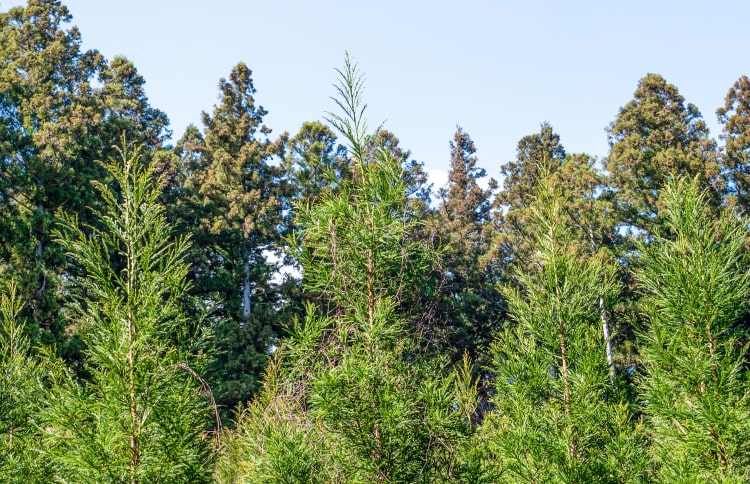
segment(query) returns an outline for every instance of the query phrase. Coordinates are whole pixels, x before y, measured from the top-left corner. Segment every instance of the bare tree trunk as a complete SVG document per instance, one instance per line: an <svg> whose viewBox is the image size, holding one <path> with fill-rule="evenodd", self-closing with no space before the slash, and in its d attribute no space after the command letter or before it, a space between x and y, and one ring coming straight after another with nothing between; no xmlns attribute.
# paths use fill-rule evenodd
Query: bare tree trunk
<svg viewBox="0 0 750 484"><path fill-rule="evenodd" d="M242 255L244 266L243 295L243 319L245 324L249 323L249 321L251 314L251 286L250 273L251 267L248 246L248 240L247 236L243 236L242 247Z"/></svg>
<svg viewBox="0 0 750 484"><path fill-rule="evenodd" d="M599 297L599 301L601 322L602 322L603 335L605 342L606 353L609 370L610 382L614 388L616 377L616 369L614 360L613 349L610 330L608 322L608 314L606 308L605 302L603 297Z"/></svg>
<svg viewBox="0 0 750 484"><path fill-rule="evenodd" d="M600 296L599 300L600 316L603 332L603 336L605 343L606 356L609 369L610 382L614 388L616 379L616 369L611 338L608 315L605 302L604 297ZM592 226L588 225L588 234L593 253L596 253L597 247Z"/></svg>

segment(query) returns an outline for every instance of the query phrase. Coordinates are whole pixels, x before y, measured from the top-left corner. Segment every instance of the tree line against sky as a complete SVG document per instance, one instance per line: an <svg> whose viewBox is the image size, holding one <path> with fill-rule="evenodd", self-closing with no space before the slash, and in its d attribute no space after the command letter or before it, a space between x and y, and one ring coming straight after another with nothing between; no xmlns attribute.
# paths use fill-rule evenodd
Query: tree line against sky
<svg viewBox="0 0 750 484"><path fill-rule="evenodd" d="M750 381L748 370L748 211L750 207L750 79L740 76L717 112L723 129L718 142L711 137L699 111L658 74L647 74L607 129L611 150L604 159L567 151L549 123L519 141L516 159L502 165L502 183L486 179L470 135L459 127L450 143L448 185L433 191L423 168L390 131L367 126L362 74L347 56L334 93L338 109L323 120L304 123L298 133L273 136L258 105L250 69L240 62L220 84L217 104L170 146L168 116L148 103L142 78L130 61L81 50L81 36L59 1L34 0L0 14L0 281L2 285L0 351L0 476L11 482L744 482L750 479ZM281 277L278 270L292 266L300 277Z"/></svg>

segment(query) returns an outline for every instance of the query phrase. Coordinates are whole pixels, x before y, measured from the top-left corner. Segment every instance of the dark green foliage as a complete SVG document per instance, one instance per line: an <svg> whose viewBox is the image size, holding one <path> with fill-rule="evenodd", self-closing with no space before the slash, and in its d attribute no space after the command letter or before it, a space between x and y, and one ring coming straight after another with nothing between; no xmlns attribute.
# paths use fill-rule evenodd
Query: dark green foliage
<svg viewBox="0 0 750 484"><path fill-rule="evenodd" d="M211 114L203 113L204 135L193 126L189 127L178 145L179 160L165 160L164 164L173 182L167 193L167 200L174 203L171 207L171 218L177 221L180 232L193 234L194 244L188 255L192 266L189 277L192 282L191 299L197 310L207 313L206 323L215 329L215 358L208 375L220 405L229 410L248 400L259 388L258 380L263 370L269 350L277 338L279 310L284 305L278 288L271 279L276 268L268 254L278 254L282 227L283 169L271 163L271 158L278 153L279 148L266 139L271 130L261 124L266 110L255 104L255 92L249 67L241 63L234 67L229 77L219 81L220 101Z"/></svg>
<svg viewBox="0 0 750 484"><path fill-rule="evenodd" d="M450 143L451 153L451 166L448 176L448 185L437 193L441 201L428 230L443 245L439 289L439 301L435 310L433 331L445 330L448 346L445 350L453 353L454 358L459 357L466 351L476 361L492 339L492 332L498 328L503 318L503 305L495 290L495 285L501 276L497 267L485 260L490 250L493 234L491 198L497 183L491 178L485 190L478 184L486 175L485 170L477 166L476 149L469 135L459 127Z"/></svg>
<svg viewBox="0 0 750 484"><path fill-rule="evenodd" d="M346 180L351 178L351 168L346 149L343 145L337 144L337 138L329 127L319 122L305 122L295 136L285 143L285 165L290 177L290 183L296 193L292 198L301 206L309 202L315 202L324 191L337 189L339 180Z"/></svg>
<svg viewBox="0 0 750 484"><path fill-rule="evenodd" d="M55 343L59 352L73 367L80 367L80 341L67 330L59 312L63 303L59 290L65 260L61 250L51 238L51 229L56 224L55 213L61 207L85 221L89 220L88 208L98 205L96 193L91 189L90 180L106 181L107 175L93 160L105 159L113 153L111 147L124 133L131 140L153 148L161 144L168 121L163 113L150 107L143 91L143 80L129 61L119 57L108 63L97 51L81 51L81 33L74 27L68 27L71 17L66 7L56 0L29 0L27 7L16 7L0 14L0 180L0 270L18 282L21 296L26 302L24 316L41 329L40 338L47 343Z"/></svg>
<svg viewBox="0 0 750 484"><path fill-rule="evenodd" d="M639 82L632 101L620 109L617 117L608 128L610 151L606 166L612 177L611 184L615 191L616 210L621 224L648 232L658 228L663 223L658 214L659 192L669 178L677 175L698 176L703 187L712 187L712 197L716 197L719 192L719 178L720 166L717 159L716 144L712 139L697 107L692 104L686 104L675 86L666 82L659 74L649 74Z"/></svg>
<svg viewBox="0 0 750 484"><path fill-rule="evenodd" d="M89 235L80 228L76 219L66 216L58 241L69 257L85 271L71 289L70 318L86 344L86 368L91 380L82 385L71 378L52 388L47 398L50 406L43 411L43 449L54 466L57 480L81 482L206 482L210 474L210 447L205 432L210 422L209 395L201 394L200 359L193 356L191 350L203 347L197 335L185 334L188 327L181 301L188 288L185 258L188 242L185 236L172 240L161 206L157 204L159 185L151 168L144 167L137 150L131 153L123 151L121 160L104 165L115 181L118 191L101 184L96 184L105 208L92 212L103 228L91 226ZM175 335L182 345L174 344Z"/></svg>
<svg viewBox="0 0 750 484"><path fill-rule="evenodd" d="M500 229L496 236L494 252L492 256L500 263L525 262L529 251L522 243L533 229L528 214L528 206L533 198L541 179L555 172L565 159L566 154L558 135L549 123L543 123L539 133L526 136L518 142L516 160L505 164L501 170L504 180L502 189L494 201L495 206L498 210L494 213L499 220L498 225Z"/></svg>
<svg viewBox="0 0 750 484"><path fill-rule="evenodd" d="M746 216L750 207L750 79L746 76L742 76L735 83L728 92L725 98L725 104L717 110L719 122L723 124L723 132L720 136L725 142L724 153L722 158L723 166L727 180L726 189L730 204L738 206Z"/></svg>
<svg viewBox="0 0 750 484"><path fill-rule="evenodd" d="M747 254L742 248L747 226L726 210L715 216L709 208L710 195L702 190L700 181L682 178L668 184L663 191L664 207L660 215L665 224L655 236L654 243L642 248L641 268L636 275L643 297L640 306L647 319L647 327L641 336L641 349L644 374L638 384L653 441L653 450L659 470L659 482L746 482L750 477L750 453L747 444L750 439L750 389L747 372L748 348L740 343L748 329L738 323L747 311L747 300L750 289Z"/></svg>

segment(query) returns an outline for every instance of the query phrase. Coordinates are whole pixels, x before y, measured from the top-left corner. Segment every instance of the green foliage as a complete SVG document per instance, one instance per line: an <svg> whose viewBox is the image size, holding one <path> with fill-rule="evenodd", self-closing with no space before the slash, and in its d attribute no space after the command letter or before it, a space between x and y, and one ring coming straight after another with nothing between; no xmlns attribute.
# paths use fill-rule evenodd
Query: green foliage
<svg viewBox="0 0 750 484"><path fill-rule="evenodd" d="M459 127L450 143L451 153L451 166L448 176L448 185L437 192L441 202L436 212L429 222L428 231L438 238L443 247L441 265L438 301L436 305L432 332L445 328L448 351L457 359L466 350L476 361L492 340L492 332L497 329L503 318L503 305L495 290L495 283L501 277L500 268L486 261L494 233L491 212L491 196L496 187L495 179L490 179L487 189L482 188L478 182L487 175L485 170L477 166L476 149L469 135Z"/></svg>
<svg viewBox="0 0 750 484"><path fill-rule="evenodd" d="M57 480L83 482L203 482L210 476L210 446L205 432L209 422L208 396L200 393L196 370L201 361L190 354L202 346L194 334L186 334L187 322L180 302L188 288L186 281L188 266L184 260L188 245L186 236L173 240L161 206L157 202L160 184L150 167L144 167L137 149L129 153L123 148L122 159L104 165L115 181L118 191L96 182L105 208L93 211L101 226L80 227L75 217L66 216L57 240L71 259L83 269L85 276L77 280L71 290L70 316L86 345L86 369L92 377L83 386L71 379L53 388L48 396L49 406L44 412L44 446L47 456L55 466Z"/></svg>
<svg viewBox="0 0 750 484"><path fill-rule="evenodd" d="M15 284L10 283L6 293L0 295L0 313L2 317L0 328L0 474L4 482L47 482L52 480L53 472L52 463L45 459L38 443L41 435L39 421L45 400L45 389L56 383L63 371L60 364L52 360L40 360L33 355L29 338L25 334L26 324L20 317L22 306Z"/></svg>
<svg viewBox="0 0 750 484"><path fill-rule="evenodd" d="M304 206L308 201L316 201L324 191L337 189L339 180L345 180L351 178L351 169L345 146L337 144L337 138L330 128L319 122L305 122L295 136L285 144L285 166L290 178L290 182L296 193L292 198Z"/></svg>
<svg viewBox="0 0 750 484"><path fill-rule="evenodd" d="M717 110L719 122L723 124L723 133L719 136L725 141L724 154L722 160L727 180L726 186L728 198L731 205L737 205L746 216L750 207L750 78L742 76L735 82L726 95L724 105Z"/></svg>
<svg viewBox="0 0 750 484"><path fill-rule="evenodd" d="M493 399L495 406L482 430L499 467L503 471L502 482L639 482L644 476L645 464L637 451L642 444L641 432L632 423L632 412L613 390L609 381L605 347L598 323L600 316L599 297L609 301L617 294L617 283L611 266L598 259L580 258L574 233L566 222L563 201L547 182L542 182L538 197L529 209L537 230L528 243L532 252L531 265L515 268L516 287L503 288L514 326L499 333L492 347L494 381L496 395Z"/></svg>
<svg viewBox="0 0 750 484"><path fill-rule="evenodd" d="M123 58L115 58L109 63L96 51L82 51L80 31L68 25L72 19L68 9L56 0L30 0L26 6L18 6L0 14L0 170L0 271L17 282L22 299L27 302L22 315L41 330L38 336L45 343L53 344L71 366L80 369L80 341L72 331L67 330L59 312L64 302L56 289L69 274L63 274L66 268L62 249L52 239L51 231L56 223L55 213L61 206L84 222L90 220L88 208L98 205L96 192L91 187L91 180L107 181L107 173L92 160L105 159L113 153L111 147L124 133L131 140L152 148L162 144L168 122L165 114L149 106L143 87L144 81L130 62Z"/></svg>
<svg viewBox="0 0 750 484"><path fill-rule="evenodd" d="M720 168L717 158L715 141L709 138L709 132L697 107L692 104L686 104L675 86L666 82L659 74L649 74L639 81L632 101L620 109L617 117L608 128L610 153L605 166L612 176L611 185L615 190L616 209L621 224L650 232L660 227L663 222L659 215L659 191L670 178L680 174L700 178L703 187L714 187L713 198L718 194L716 183Z"/></svg>
<svg viewBox="0 0 750 484"><path fill-rule="evenodd" d="M219 80L220 101L211 114L203 113L203 135L193 126L189 126L178 146L178 159L164 160L165 169L170 175L172 184L167 193L171 217L177 221L179 232L192 234L194 243L188 254L192 267L188 276L193 283L189 294L196 310L207 314L206 323L214 329L215 339L214 357L208 376L221 407L231 410L239 403L247 401L259 388L259 380L267 359L269 349L277 340L279 328L279 311L284 305L279 289L271 280L276 267L267 257L268 252L279 253L284 222L282 200L286 195L282 181L283 168L272 163L272 157L279 153L279 147L267 140L270 130L262 124L266 111L256 104L251 70L242 62L232 69L229 78Z"/></svg>
<svg viewBox="0 0 750 484"><path fill-rule="evenodd" d="M660 482L746 482L750 477L750 455L747 444L750 439L750 387L747 373L748 349L740 343L748 329L738 323L747 310L747 299L750 289L747 255L742 246L746 233L745 223L726 210L716 216L710 211L708 194L700 188L700 181L681 178L667 184L663 192L664 208L660 214L666 225L656 234L654 243L642 248L642 266L636 275L643 297L640 306L647 319L647 328L640 337L644 373L639 382L639 391L648 419Z"/></svg>
<svg viewBox="0 0 750 484"><path fill-rule="evenodd" d="M405 216L406 186L400 164L385 150L378 150L373 158L355 158L357 177L341 183L338 191L323 193L319 203L298 208L299 232L290 242L294 255L301 263L306 287L319 294L325 306L308 305L305 320L292 326L290 337L278 351L279 363L268 370L264 393L241 415L238 432L244 445L234 444L225 458L243 471L233 479L249 482L301 482L410 482L444 482L458 479L468 466L460 465L474 427L465 416L477 386L446 373L439 361L428 361L415 352L415 339L405 334L402 296L418 288L419 276L431 267L436 257L431 250L410 239L412 222ZM351 145L350 153L366 154L355 122L364 122L356 106L339 117ZM355 99L353 91L361 88L356 67L348 63L339 91Z"/></svg>

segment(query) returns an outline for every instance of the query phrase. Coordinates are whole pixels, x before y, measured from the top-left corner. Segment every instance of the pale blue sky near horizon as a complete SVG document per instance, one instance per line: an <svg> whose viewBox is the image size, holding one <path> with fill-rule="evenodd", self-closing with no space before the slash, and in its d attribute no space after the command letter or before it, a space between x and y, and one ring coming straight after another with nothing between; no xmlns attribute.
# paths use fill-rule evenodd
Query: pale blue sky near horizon
<svg viewBox="0 0 750 484"><path fill-rule="evenodd" d="M568 152L585 152L603 158L608 150L605 128L631 98L640 78L650 72L660 73L701 111L715 138L720 133L715 113L731 85L743 74L750 74L750 51L747 40L750 3L742 0L686 1L667 0L595 1L416 1L344 2L332 0L307 1L173 0L64 0L81 32L84 48L95 48L108 58L125 54L143 75L151 104L168 113L176 141L190 122L200 127L200 111L211 111L218 100L218 83L240 60L252 68L257 102L270 112L264 120L275 136L286 130L294 134L304 121L320 119L332 109L336 72L347 50L365 75L369 124L374 127L382 122L412 153L412 157L425 163L436 185L443 184L449 161L449 144L458 123L475 141L480 165L497 179L502 164L514 159L518 139L539 130L540 123L550 121ZM0 0L2 11L23 2Z"/></svg>

